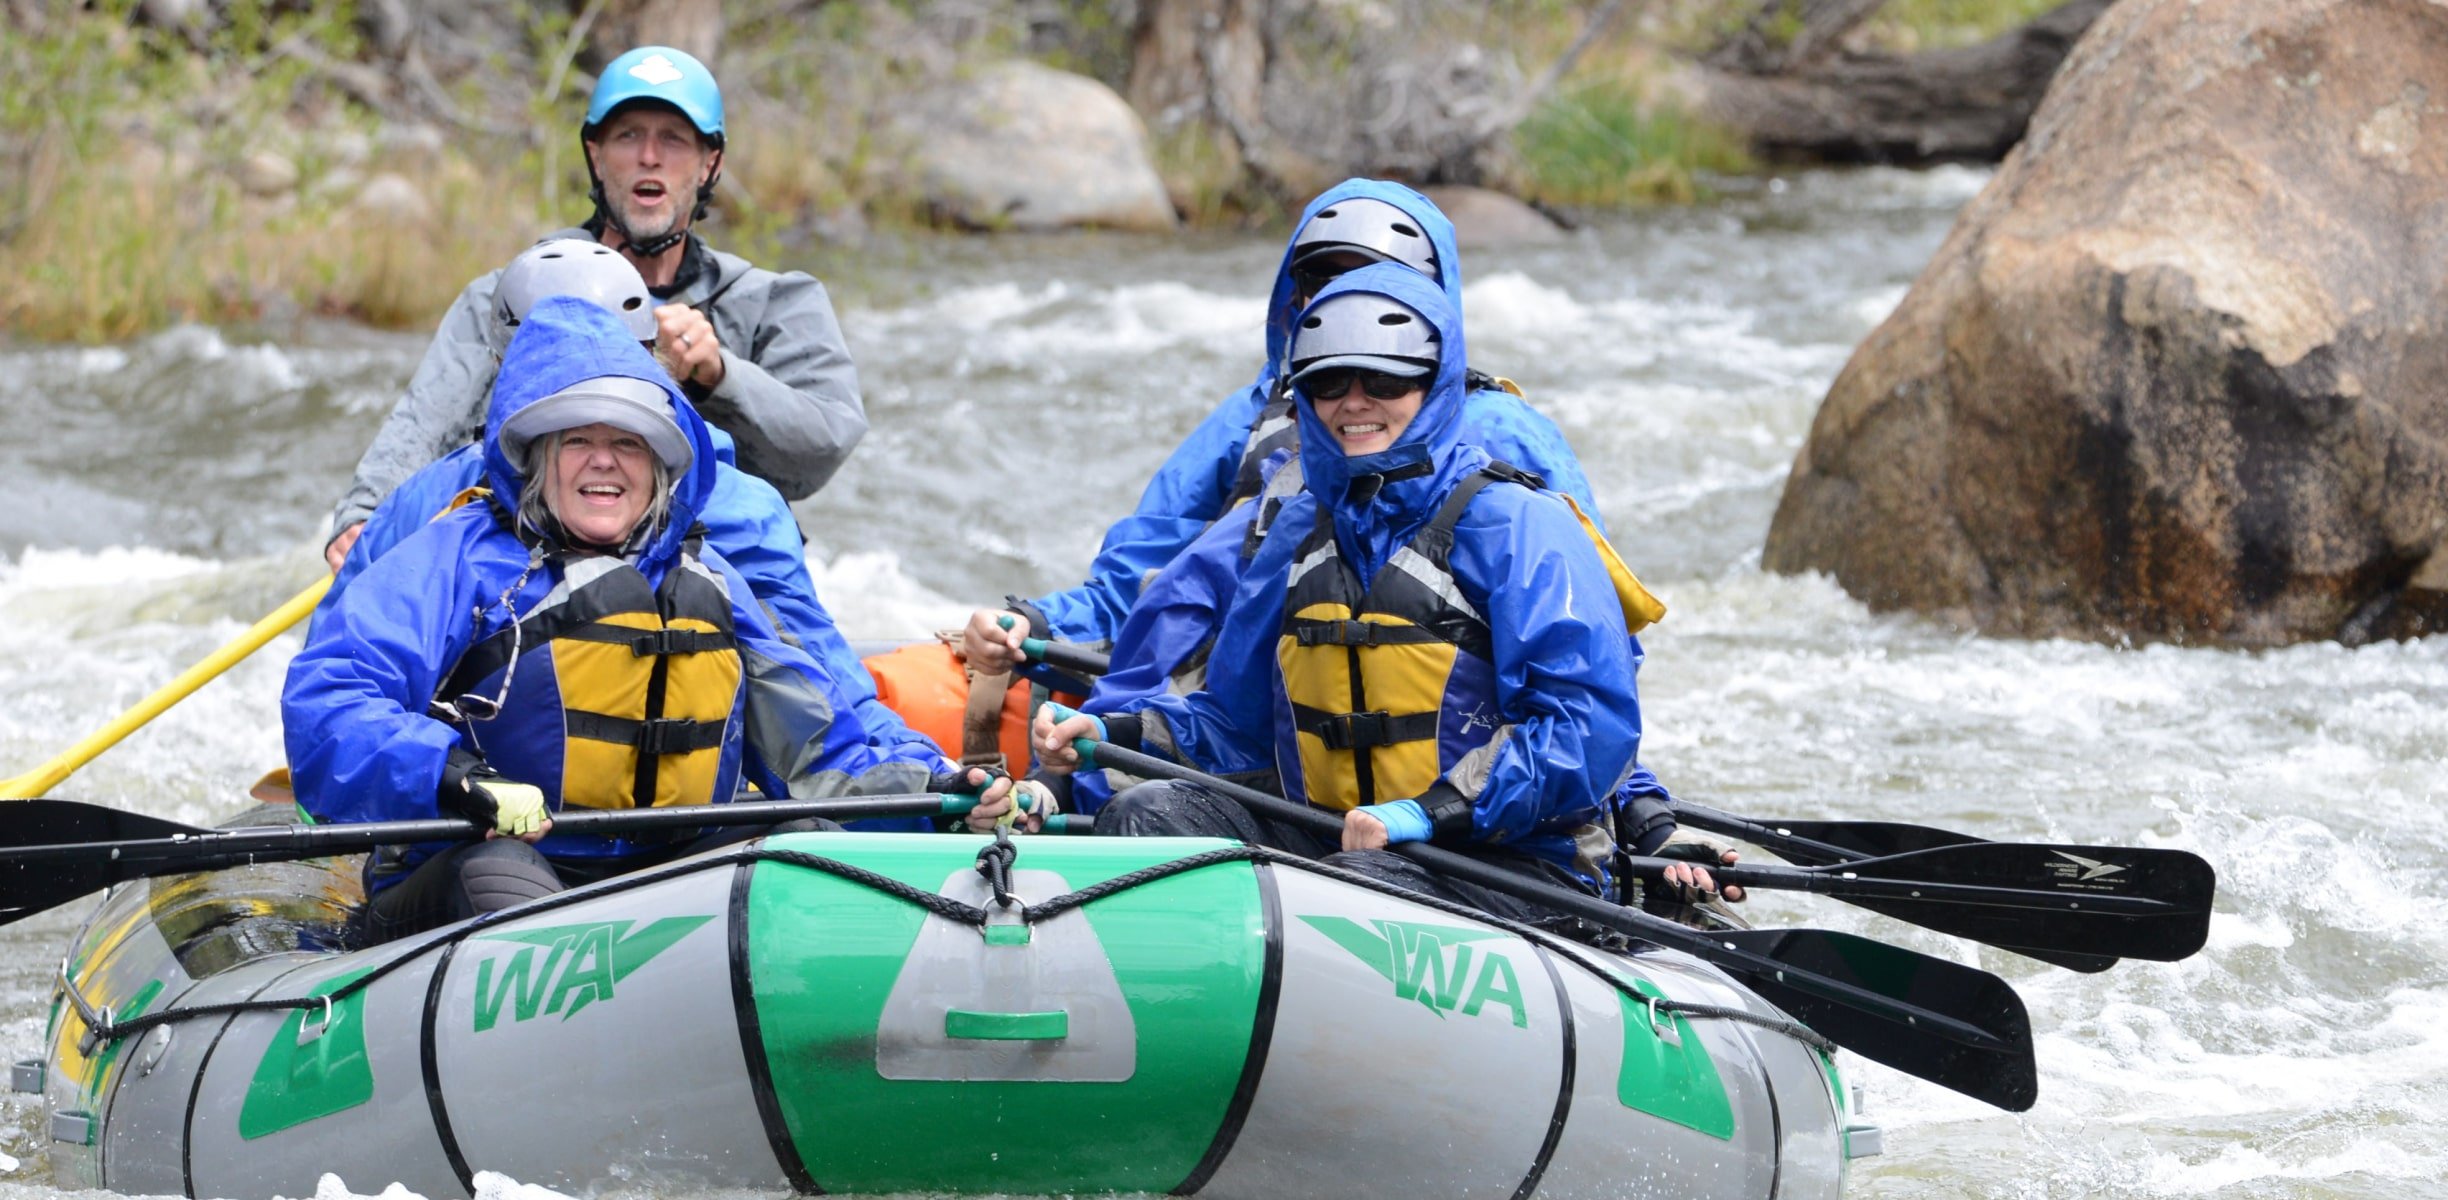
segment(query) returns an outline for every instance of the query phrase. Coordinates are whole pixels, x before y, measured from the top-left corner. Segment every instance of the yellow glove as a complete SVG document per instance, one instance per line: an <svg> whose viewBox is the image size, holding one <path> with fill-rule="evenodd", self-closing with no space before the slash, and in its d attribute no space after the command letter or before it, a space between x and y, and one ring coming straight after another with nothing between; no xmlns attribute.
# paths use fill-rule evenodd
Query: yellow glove
<svg viewBox="0 0 2448 1200"><path fill-rule="evenodd" d="M548 818L544 795L538 787L499 779L470 783L469 788L489 798L493 806L493 829L503 836L524 838L541 830Z"/></svg>

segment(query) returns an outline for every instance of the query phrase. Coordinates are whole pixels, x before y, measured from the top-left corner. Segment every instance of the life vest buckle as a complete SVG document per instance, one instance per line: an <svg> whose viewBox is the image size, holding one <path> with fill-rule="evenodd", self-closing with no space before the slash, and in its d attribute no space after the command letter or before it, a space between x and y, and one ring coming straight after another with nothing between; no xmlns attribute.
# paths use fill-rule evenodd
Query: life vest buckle
<svg viewBox="0 0 2448 1200"><path fill-rule="evenodd" d="M1335 714L1322 723L1318 732L1326 747L1331 750L1342 751L1390 744L1389 712L1378 710L1366 712Z"/></svg>
<svg viewBox="0 0 2448 1200"><path fill-rule="evenodd" d="M1299 645L1371 646L1375 643L1378 624L1359 620L1338 619L1305 622L1295 629L1295 638Z"/></svg>
<svg viewBox="0 0 2448 1200"><path fill-rule="evenodd" d="M641 722L637 733L637 748L643 754L656 756L687 753L701 748L697 732L706 723L684 718L656 718Z"/></svg>
<svg viewBox="0 0 2448 1200"><path fill-rule="evenodd" d="M634 657L679 655L723 648L730 643L721 635L686 629L666 628L637 633L628 639Z"/></svg>

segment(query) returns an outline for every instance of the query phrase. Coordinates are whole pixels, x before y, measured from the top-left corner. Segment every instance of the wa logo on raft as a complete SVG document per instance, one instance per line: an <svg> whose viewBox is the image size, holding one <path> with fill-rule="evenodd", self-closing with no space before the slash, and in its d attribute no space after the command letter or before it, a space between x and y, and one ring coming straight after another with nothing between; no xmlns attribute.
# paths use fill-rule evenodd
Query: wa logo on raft
<svg viewBox="0 0 2448 1200"><path fill-rule="evenodd" d="M1527 1027L1526 1007L1515 969L1507 956L1470 943L1509 936L1495 931L1381 920L1372 921L1374 930L1344 917L1305 916L1301 919L1393 983L1396 998L1417 1001L1441 1018L1458 1010L1464 1016L1479 1016L1491 1005L1509 1008L1515 1028Z"/></svg>
<svg viewBox="0 0 2448 1200"><path fill-rule="evenodd" d="M662 918L631 935L632 921L598 922L484 935L480 940L525 943L515 953L486 959L477 965L472 1030L481 1033L495 1027L507 1007L514 1022L526 1022L541 1013L558 1013L565 1021L594 1002L614 1000L616 984L698 927L714 919L708 916Z"/></svg>

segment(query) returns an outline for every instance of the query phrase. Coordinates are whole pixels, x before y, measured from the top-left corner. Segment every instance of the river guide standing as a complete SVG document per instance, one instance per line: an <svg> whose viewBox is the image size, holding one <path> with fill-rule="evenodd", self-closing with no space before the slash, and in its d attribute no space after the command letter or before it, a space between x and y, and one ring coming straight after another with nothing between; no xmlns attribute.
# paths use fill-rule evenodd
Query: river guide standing
<svg viewBox="0 0 2448 1200"><path fill-rule="evenodd" d="M868 429L854 368L824 286L804 272L769 272L707 246L691 229L704 215L723 163L725 139L722 95L708 69L676 48L649 46L632 50L609 63L595 88L580 134L595 211L584 226L550 236L591 238L619 250L636 265L656 300L661 342L689 399L709 421L733 435L741 468L771 483L787 498L805 498L827 482ZM382 496L418 469L477 437L496 363L490 338L496 270L471 282L448 310L404 394L361 459L347 491L334 511L325 557L335 572Z"/></svg>

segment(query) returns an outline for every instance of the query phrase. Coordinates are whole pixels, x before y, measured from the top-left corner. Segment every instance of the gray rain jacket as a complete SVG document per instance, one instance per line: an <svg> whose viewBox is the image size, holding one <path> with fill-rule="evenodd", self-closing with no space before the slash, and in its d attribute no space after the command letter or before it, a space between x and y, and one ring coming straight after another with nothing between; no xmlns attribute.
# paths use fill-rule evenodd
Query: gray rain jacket
<svg viewBox="0 0 2448 1200"><path fill-rule="evenodd" d="M830 479L868 429L854 368L824 286L805 272L770 272L707 246L691 233L688 252L700 268L682 289L662 302L691 304L707 316L724 349L725 380L709 392L692 384L684 389L705 418L733 436L740 468L773 484L789 500L810 496ZM331 535L367 519L383 497L417 470L477 438L498 360L489 336L498 269L471 282L448 310L404 394L359 462L348 490L334 511ZM593 240L595 235L580 227L548 235Z"/></svg>

